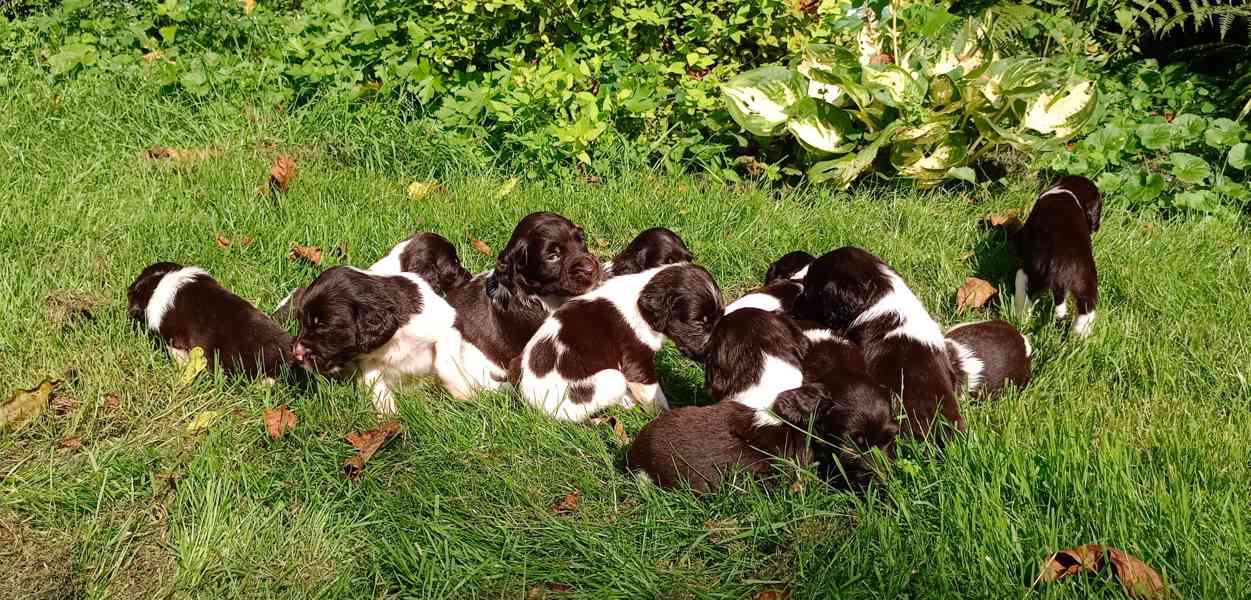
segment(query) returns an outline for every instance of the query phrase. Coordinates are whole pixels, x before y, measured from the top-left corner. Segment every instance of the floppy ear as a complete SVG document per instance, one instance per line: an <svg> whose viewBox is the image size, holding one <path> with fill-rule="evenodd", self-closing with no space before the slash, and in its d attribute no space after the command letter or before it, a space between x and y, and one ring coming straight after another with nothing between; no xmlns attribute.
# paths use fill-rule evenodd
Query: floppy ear
<svg viewBox="0 0 1251 600"><path fill-rule="evenodd" d="M1097 232L1099 230L1101 218L1101 207L1102 205L1101 196L1098 191L1094 191L1093 195L1082 204L1091 233Z"/></svg>
<svg viewBox="0 0 1251 600"><path fill-rule="evenodd" d="M822 404L829 401L829 391L823 384L812 383L780 393L773 404L772 411L781 418L794 425L806 429L810 420L820 421L819 411Z"/></svg>
<svg viewBox="0 0 1251 600"><path fill-rule="evenodd" d="M644 287L639 297L638 304L641 316L655 331L662 331L666 330L676 296L661 289L655 289L654 286L649 285Z"/></svg>
<svg viewBox="0 0 1251 600"><path fill-rule="evenodd" d="M524 268L528 258L528 244L523 241L519 241L514 245L506 247L497 260L495 271L495 277L500 287L511 290L518 284L517 279L525 279L521 272Z"/></svg>
<svg viewBox="0 0 1251 600"><path fill-rule="evenodd" d="M435 290L441 294L445 293L449 290L456 288L468 283L473 278L470 274L461 264L457 258L448 257L441 261L439 266L436 284L442 289Z"/></svg>
<svg viewBox="0 0 1251 600"><path fill-rule="evenodd" d="M390 340L398 328L398 324L391 307L374 305L358 307L356 315L357 345L360 352L365 353L375 350Z"/></svg>

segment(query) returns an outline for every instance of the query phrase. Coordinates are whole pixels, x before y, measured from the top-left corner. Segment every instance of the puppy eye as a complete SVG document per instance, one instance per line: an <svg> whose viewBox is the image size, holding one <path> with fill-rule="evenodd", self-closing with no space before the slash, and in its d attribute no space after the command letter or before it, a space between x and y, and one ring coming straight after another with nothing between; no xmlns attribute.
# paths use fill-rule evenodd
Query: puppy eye
<svg viewBox="0 0 1251 600"><path fill-rule="evenodd" d="M559 250L555 250L548 253L544 258L549 262L554 262L560 259L561 254Z"/></svg>

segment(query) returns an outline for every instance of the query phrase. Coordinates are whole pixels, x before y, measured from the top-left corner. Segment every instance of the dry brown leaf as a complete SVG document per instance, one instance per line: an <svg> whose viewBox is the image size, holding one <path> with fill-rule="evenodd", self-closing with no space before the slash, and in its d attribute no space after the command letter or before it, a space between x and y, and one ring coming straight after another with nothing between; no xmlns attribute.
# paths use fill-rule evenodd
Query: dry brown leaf
<svg viewBox="0 0 1251 600"><path fill-rule="evenodd" d="M152 62L158 60L163 60L166 56L159 50L153 50L142 55L142 59L147 62Z"/></svg>
<svg viewBox="0 0 1251 600"><path fill-rule="evenodd" d="M548 593L555 594L567 594L572 590L571 586L561 583L549 582L542 585L538 585L531 588L526 595L527 600L542 600L548 597Z"/></svg>
<svg viewBox="0 0 1251 600"><path fill-rule="evenodd" d="M600 176L591 174L584 177L584 182L588 185L596 186L602 184L602 179Z"/></svg>
<svg viewBox="0 0 1251 600"><path fill-rule="evenodd" d="M288 430L293 429L297 426L298 420L295 414L289 408L287 404L274 409L267 409L265 412L265 419L266 429L271 439L276 440L280 438Z"/></svg>
<svg viewBox="0 0 1251 600"><path fill-rule="evenodd" d="M1020 218L1021 211L1017 209L1010 209L996 213L989 213L982 218L981 222L984 226L994 228L1001 228L1013 232L1020 229L1022 225Z"/></svg>
<svg viewBox="0 0 1251 600"><path fill-rule="evenodd" d="M608 418L608 423L612 430L615 436L621 444L627 446L631 443L631 439L620 420L617 417L613 416Z"/></svg>
<svg viewBox="0 0 1251 600"><path fill-rule="evenodd" d="M971 252L966 252L960 255L959 260L966 262L971 259L975 256L975 252L969 251Z"/></svg>
<svg viewBox="0 0 1251 600"><path fill-rule="evenodd" d="M1081 573L1098 573L1110 563L1114 573L1120 581L1125 592L1131 596L1142 598L1163 598L1166 594L1167 590L1161 576L1147 564L1120 549L1093 544L1089 544L1078 547L1059 551L1044 562L1036 581L1052 582Z"/></svg>
<svg viewBox="0 0 1251 600"><path fill-rule="evenodd" d="M342 260L346 261L350 259L349 247L347 243L340 241L333 252L334 256Z"/></svg>
<svg viewBox="0 0 1251 600"><path fill-rule="evenodd" d="M286 193L291 182L295 177L298 170L295 161L291 158L285 155L278 155L275 159L269 171L269 177L266 183L257 191L261 195L267 195L273 192Z"/></svg>
<svg viewBox="0 0 1251 600"><path fill-rule="evenodd" d="M95 309L104 304L103 300L84 294L68 291L57 291L48 295L44 300L48 318L51 322L60 327L65 327L82 320L91 320Z"/></svg>
<svg viewBox="0 0 1251 600"><path fill-rule="evenodd" d="M223 232L218 232L215 237L214 240L217 246L222 249L229 249L232 243L230 239L224 236Z"/></svg>
<svg viewBox="0 0 1251 600"><path fill-rule="evenodd" d="M367 462L384 443L399 432L400 428L398 421L392 420L379 427L361 433L355 432L350 433L345 439L357 449L358 454L346 460L343 465L344 472L348 479L354 481L358 479Z"/></svg>
<svg viewBox="0 0 1251 600"><path fill-rule="evenodd" d="M103 404L105 409L110 411L118 409L120 406L120 398L115 394L109 393L105 395Z"/></svg>
<svg viewBox="0 0 1251 600"><path fill-rule="evenodd" d="M62 416L70 413L77 409L80 404L78 400L72 397L58 395L53 397L50 404L55 414Z"/></svg>
<svg viewBox="0 0 1251 600"><path fill-rule="evenodd" d="M753 596L753 600L786 600L790 595L789 590L782 590L774 588L768 588L762 590Z"/></svg>
<svg viewBox="0 0 1251 600"><path fill-rule="evenodd" d="M471 245L479 252L487 256L492 256L493 254L492 248L484 242L475 238L470 238Z"/></svg>
<svg viewBox="0 0 1251 600"><path fill-rule="evenodd" d="M736 158L735 165L739 167L752 177L758 177L765 173L768 165L757 160L754 156L744 155Z"/></svg>
<svg viewBox="0 0 1251 600"><path fill-rule="evenodd" d="M581 493L579 490L573 490L557 501L551 507L552 512L559 514L566 514L577 510L580 503Z"/></svg>
<svg viewBox="0 0 1251 600"><path fill-rule="evenodd" d="M0 407L0 427L13 431L19 430L27 423L42 414L47 407L52 396L53 390L62 382L59 380L45 379L37 386L33 388L16 390Z"/></svg>
<svg viewBox="0 0 1251 600"><path fill-rule="evenodd" d="M957 307L957 312L964 312L967 308L979 309L985 306L991 297L997 294L996 288L986 281L976 277L968 277L956 293Z"/></svg>
<svg viewBox="0 0 1251 600"><path fill-rule="evenodd" d="M77 450L82 448L83 444L80 436L73 436L61 439L58 443L58 448L62 450L71 451Z"/></svg>
<svg viewBox="0 0 1251 600"><path fill-rule="evenodd" d="M248 247L254 242L254 238L249 235L245 235L242 239L238 241L238 244L243 247Z"/></svg>
<svg viewBox="0 0 1251 600"><path fill-rule="evenodd" d="M303 260L316 265L320 265L322 261L322 252L319 246L307 246L293 243L288 258L291 260Z"/></svg>
<svg viewBox="0 0 1251 600"><path fill-rule="evenodd" d="M243 0L243 11L246 16L250 16L256 7L256 0Z"/></svg>
<svg viewBox="0 0 1251 600"><path fill-rule="evenodd" d="M802 492L804 488L803 481L800 479L796 479L790 486L790 492L797 494Z"/></svg>

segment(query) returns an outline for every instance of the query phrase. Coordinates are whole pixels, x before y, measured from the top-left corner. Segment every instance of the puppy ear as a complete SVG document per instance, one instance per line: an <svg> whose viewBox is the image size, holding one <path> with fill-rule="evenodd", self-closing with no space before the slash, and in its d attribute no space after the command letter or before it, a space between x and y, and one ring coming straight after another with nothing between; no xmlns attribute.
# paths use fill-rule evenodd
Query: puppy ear
<svg viewBox="0 0 1251 600"><path fill-rule="evenodd" d="M444 294L450 290L467 284L472 278L470 274L461 264L457 258L453 257L448 257L440 262L436 284L441 289L435 290L441 294Z"/></svg>
<svg viewBox="0 0 1251 600"><path fill-rule="evenodd" d="M797 427L806 428L810 420L820 420L822 405L829 402L830 394L829 390L822 384L812 383L780 393L773 404L772 411L778 416Z"/></svg>
<svg viewBox="0 0 1251 600"><path fill-rule="evenodd" d="M660 287L649 284L645 286L639 296L638 305L641 316L656 331L666 331L676 295L668 292Z"/></svg>
<svg viewBox="0 0 1251 600"><path fill-rule="evenodd" d="M356 315L357 341L358 350L362 353L367 353L380 347L392 338L398 328L397 321L390 307L374 305L359 308Z"/></svg>
<svg viewBox="0 0 1251 600"><path fill-rule="evenodd" d="M1101 196L1097 190L1094 190L1090 198L1087 198L1083 205L1084 210L1091 234L1099 230L1101 218L1101 209L1102 205Z"/></svg>
<svg viewBox="0 0 1251 600"><path fill-rule="evenodd" d="M523 271L528 259L528 244L520 240L517 244L506 247L497 260L495 271L495 278L500 287L508 290L515 289L519 279L524 279Z"/></svg>

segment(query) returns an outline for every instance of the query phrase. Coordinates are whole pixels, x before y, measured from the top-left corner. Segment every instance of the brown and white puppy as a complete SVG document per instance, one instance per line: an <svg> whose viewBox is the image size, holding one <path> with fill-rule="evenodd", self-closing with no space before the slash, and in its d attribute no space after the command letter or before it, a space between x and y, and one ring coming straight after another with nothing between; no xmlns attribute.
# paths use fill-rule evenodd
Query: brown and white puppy
<svg viewBox="0 0 1251 600"><path fill-rule="evenodd" d="M755 422L759 425L778 425L783 421L771 410L779 394L802 386L804 382L803 361L810 342L799 325L793 319L762 309L749 307L729 312L721 318L712 334L704 361L705 388L710 397L719 402L735 402L756 411Z"/></svg>
<svg viewBox="0 0 1251 600"><path fill-rule="evenodd" d="M620 252L602 266L605 278L636 273L665 265L691 262L695 257L680 237L668 228L656 227L641 232Z"/></svg>
<svg viewBox="0 0 1251 600"><path fill-rule="evenodd" d="M419 232L395 245L385 256L369 267L370 272L384 274L413 273L425 280L437 294L444 295L451 289L467 284L472 278L469 272L463 268L454 245L438 234L427 232ZM272 314L274 319L284 321L289 317L305 292L305 288L298 288L281 301Z"/></svg>
<svg viewBox="0 0 1251 600"><path fill-rule="evenodd" d="M350 365L357 366L358 380L371 391L375 408L382 413L395 413L394 391L413 380L434 375L450 390L458 386L459 371L450 363L451 351L440 345L460 339L454 334L455 311L425 280L411 273L380 274L349 267L334 267L325 271L307 288L297 309L300 330L293 349L294 359L306 367L333 374Z"/></svg>
<svg viewBox="0 0 1251 600"><path fill-rule="evenodd" d="M769 265L764 278L765 285L744 295L726 307L726 314L744 308L757 308L768 311L789 313L803 288L803 280L806 275L808 267L814 259L811 254L803 251L792 251Z"/></svg>
<svg viewBox="0 0 1251 600"><path fill-rule="evenodd" d="M291 337L272 320L245 300L227 290L200 268L183 266L170 262L159 262L145 268L128 289L128 313L131 318L144 324L150 332L163 340L172 356L180 363L187 361L188 353L195 347L202 347L210 368L219 363L227 375L241 374L252 377L262 374L273 378L292 365Z"/></svg>
<svg viewBox="0 0 1251 600"><path fill-rule="evenodd" d="M703 354L722 309L721 293L714 279L703 268L689 263L663 266L638 273L613 277L595 290L566 302L546 320L528 343L516 368L520 395L530 404L561 420L583 421L610 405L643 406L654 409L668 409L655 368L655 355L666 341L672 341L682 354L697 360Z"/></svg>
<svg viewBox="0 0 1251 600"><path fill-rule="evenodd" d="M796 311L802 318L822 323L841 333L863 350L869 374L901 401L908 417L910 432L917 437L927 437L939 414L963 432L965 423L959 412L956 396L957 374L947 355L946 341L940 328L900 276L879 258L860 248L844 247L821 256L810 265Z"/></svg>
<svg viewBox="0 0 1251 600"><path fill-rule="evenodd" d="M995 396L1007 386L1024 388L1031 378L1031 361L1032 349L1027 338L1008 322L1001 319L957 325L948 331L946 337L950 359L962 376L961 387L972 396Z"/></svg>
<svg viewBox="0 0 1251 600"><path fill-rule="evenodd" d="M1032 297L1042 291L1050 291L1055 304L1056 319L1066 318L1068 313L1067 300L1073 298L1077 314L1073 324L1073 332L1079 337L1087 337L1092 331L1098 297L1098 278L1091 240L1100 225L1102 203L1099 191L1089 179L1078 176L1064 176L1039 196L1024 226L1013 237L1021 265L1015 276L1015 305L1019 314L1027 317L1032 311Z"/></svg>
<svg viewBox="0 0 1251 600"><path fill-rule="evenodd" d="M498 256L495 269L449 291L446 299L456 311L455 334L458 339L448 347L456 346L451 361L461 372L464 389L449 389L453 396L465 397L480 389L497 389L509 379L509 370L547 317L568 299L588 292L599 283L602 273L599 264L587 248L582 229L560 214L538 211L521 220Z"/></svg>

